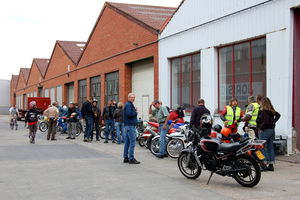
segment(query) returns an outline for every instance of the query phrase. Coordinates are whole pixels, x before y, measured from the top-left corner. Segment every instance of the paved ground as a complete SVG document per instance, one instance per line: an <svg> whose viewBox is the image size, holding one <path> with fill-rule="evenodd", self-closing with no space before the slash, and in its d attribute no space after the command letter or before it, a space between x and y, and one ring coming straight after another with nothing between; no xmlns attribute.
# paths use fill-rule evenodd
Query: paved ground
<svg viewBox="0 0 300 200"><path fill-rule="evenodd" d="M169 158L161 160L154 157L147 149L136 146L135 157L142 163L138 165L131 165L122 163L123 146L110 143L104 145L104 141L88 143L82 142L82 135L75 140L66 140L64 136L57 136L58 141L46 141L46 133L38 132L35 146L29 143L28 134L28 129L23 127L23 122L20 122L19 130L9 130L8 116L0 115L0 189L1 199L192 199L300 199L300 164L281 161L276 161L275 172L264 172L259 184L253 188L243 188L231 178L214 175L209 185L205 185L210 174L205 170L197 180L185 179L178 169L176 160Z"/></svg>

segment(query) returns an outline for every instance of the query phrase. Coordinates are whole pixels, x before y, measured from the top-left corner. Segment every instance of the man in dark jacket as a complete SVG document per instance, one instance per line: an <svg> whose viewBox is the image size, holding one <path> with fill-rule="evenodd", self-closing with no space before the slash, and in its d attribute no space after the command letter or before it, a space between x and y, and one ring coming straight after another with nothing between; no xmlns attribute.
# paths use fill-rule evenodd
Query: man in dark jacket
<svg viewBox="0 0 300 200"><path fill-rule="evenodd" d="M38 114L42 114L43 112L37 108L36 107L36 103L37 102L33 101L29 103L30 108L27 113L25 119L25 123L28 123L29 131L29 133L30 143L34 144L35 142L35 137L37 129L38 118L37 117Z"/></svg>
<svg viewBox="0 0 300 200"><path fill-rule="evenodd" d="M102 116L103 122L101 123L105 122L105 141L104 143L108 143L109 130L109 126L110 127L112 142L113 143L115 143L114 138L115 138L114 129L114 121L113 114L116 109L116 102L112 99L111 98L108 102L108 105L103 108L103 112Z"/></svg>
<svg viewBox="0 0 300 200"><path fill-rule="evenodd" d="M92 110L92 106L93 98L91 97L84 103L83 103L81 111L82 115L83 119L84 118L86 125L84 137L84 142L91 142L89 138L91 137L93 126L93 120L94 112Z"/></svg>
<svg viewBox="0 0 300 200"><path fill-rule="evenodd" d="M67 117L69 118L68 131L68 137L65 139L76 139L76 122L78 121L77 117L79 114L73 102L72 103L71 101L70 106L68 109L68 115Z"/></svg>
<svg viewBox="0 0 300 200"><path fill-rule="evenodd" d="M192 114L190 119L190 123L189 127L190 129L194 126L200 126L200 119L202 115L206 113L210 114L210 111L205 107L205 103L204 99L199 99L197 103L199 105L197 106L193 109Z"/></svg>
<svg viewBox="0 0 300 200"><path fill-rule="evenodd" d="M128 96L128 100L124 107L123 114L123 119L125 127L125 137L123 138L124 142L124 154L123 152L124 163L135 164L140 164L140 162L135 159L134 156L134 148L136 144L135 127L137 125L137 121L138 109L134 107L133 103L135 99L135 95L131 93Z"/></svg>
<svg viewBox="0 0 300 200"><path fill-rule="evenodd" d="M94 113L93 120L93 125L95 125L96 131L96 140L99 141L100 141L99 136L99 119L101 116L101 112L99 107L97 107L97 103L98 103L97 99L95 99L94 98L93 103L92 109ZM93 139L93 132L91 135L91 142Z"/></svg>

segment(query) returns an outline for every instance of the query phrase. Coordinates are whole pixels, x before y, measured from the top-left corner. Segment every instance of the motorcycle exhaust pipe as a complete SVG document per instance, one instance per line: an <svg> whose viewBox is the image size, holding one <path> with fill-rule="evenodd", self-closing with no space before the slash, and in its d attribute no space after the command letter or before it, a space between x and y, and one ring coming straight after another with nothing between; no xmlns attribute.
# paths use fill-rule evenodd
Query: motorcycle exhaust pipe
<svg viewBox="0 0 300 200"><path fill-rule="evenodd" d="M149 133L152 133L150 134L154 136L158 135L156 132L151 129L146 129Z"/></svg>
<svg viewBox="0 0 300 200"><path fill-rule="evenodd" d="M226 171L225 172L226 176L228 174L240 172L244 172L248 169L246 168L242 168L238 169L233 169Z"/></svg>

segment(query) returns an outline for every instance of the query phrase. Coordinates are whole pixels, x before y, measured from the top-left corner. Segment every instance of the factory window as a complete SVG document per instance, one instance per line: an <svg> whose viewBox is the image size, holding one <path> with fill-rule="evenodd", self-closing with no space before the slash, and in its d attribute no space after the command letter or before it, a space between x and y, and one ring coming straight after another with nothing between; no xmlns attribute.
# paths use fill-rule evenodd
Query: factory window
<svg viewBox="0 0 300 200"><path fill-rule="evenodd" d="M232 98L237 98L239 102L239 106L244 112L247 108L243 105L248 105L248 98L250 95L256 97L257 94L261 94L266 95L266 39L262 38L241 43L231 45L224 47L218 48L218 57L219 79L219 111L221 111L229 102Z"/></svg>

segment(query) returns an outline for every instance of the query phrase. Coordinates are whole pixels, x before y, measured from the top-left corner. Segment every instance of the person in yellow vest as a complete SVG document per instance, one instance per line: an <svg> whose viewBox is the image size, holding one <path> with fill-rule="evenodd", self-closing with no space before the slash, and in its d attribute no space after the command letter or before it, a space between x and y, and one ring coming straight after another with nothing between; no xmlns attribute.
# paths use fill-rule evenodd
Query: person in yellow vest
<svg viewBox="0 0 300 200"><path fill-rule="evenodd" d="M245 115L241 120L245 122L245 130L248 134L248 136L251 140L252 139L256 137L256 129L257 125L256 120L257 119L260 106L257 102L254 101L254 97L253 96L249 96L248 99L248 103L249 103L246 110Z"/></svg>
<svg viewBox="0 0 300 200"><path fill-rule="evenodd" d="M232 98L230 101L228 106L225 106L221 115L221 119L223 122L225 127L229 128L232 134L237 132L237 128L243 116L241 109L238 106L238 101L236 98Z"/></svg>

